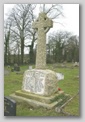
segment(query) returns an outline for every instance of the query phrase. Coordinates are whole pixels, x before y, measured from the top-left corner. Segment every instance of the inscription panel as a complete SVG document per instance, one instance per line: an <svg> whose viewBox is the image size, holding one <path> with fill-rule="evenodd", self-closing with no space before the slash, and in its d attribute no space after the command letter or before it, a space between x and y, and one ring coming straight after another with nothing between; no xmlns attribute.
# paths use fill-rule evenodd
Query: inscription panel
<svg viewBox="0 0 85 122"><path fill-rule="evenodd" d="M28 71L25 75L24 77L22 89L25 91L26 91L38 94L43 94L44 93L45 79L45 73L38 71Z"/></svg>

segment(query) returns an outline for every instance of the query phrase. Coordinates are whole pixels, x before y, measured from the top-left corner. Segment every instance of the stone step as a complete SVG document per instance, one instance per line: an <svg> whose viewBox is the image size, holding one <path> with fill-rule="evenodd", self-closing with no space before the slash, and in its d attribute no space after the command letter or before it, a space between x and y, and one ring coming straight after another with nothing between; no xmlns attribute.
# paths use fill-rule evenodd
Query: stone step
<svg viewBox="0 0 85 122"><path fill-rule="evenodd" d="M39 95L28 92L22 91L23 90L19 90L15 92L15 95L27 98L28 99L36 100L41 102L44 103L51 103L55 101L57 101L63 96L64 98L64 92L58 92L55 94L51 96L47 96Z"/></svg>
<svg viewBox="0 0 85 122"><path fill-rule="evenodd" d="M55 108L53 107L57 106L58 103L62 101L62 99L60 99L57 101L50 103L51 104L45 103L31 99L26 98L21 96L17 96L16 94L11 94L10 97L18 102L23 102L24 103L25 102L29 104L27 105L30 105L34 107L35 108L41 107L49 109Z"/></svg>

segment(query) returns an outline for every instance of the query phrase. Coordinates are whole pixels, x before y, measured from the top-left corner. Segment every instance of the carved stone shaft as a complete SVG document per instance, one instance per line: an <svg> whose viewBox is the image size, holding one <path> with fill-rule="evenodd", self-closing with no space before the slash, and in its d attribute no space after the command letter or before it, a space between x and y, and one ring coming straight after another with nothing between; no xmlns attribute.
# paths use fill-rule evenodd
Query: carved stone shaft
<svg viewBox="0 0 85 122"><path fill-rule="evenodd" d="M37 51L36 58L36 69L45 69L46 65L46 34L52 26L53 24L52 20L51 20L47 17L45 13L40 13L38 19L34 22L32 26L33 26L33 28L37 30L38 35L37 46L37 50L36 53Z"/></svg>

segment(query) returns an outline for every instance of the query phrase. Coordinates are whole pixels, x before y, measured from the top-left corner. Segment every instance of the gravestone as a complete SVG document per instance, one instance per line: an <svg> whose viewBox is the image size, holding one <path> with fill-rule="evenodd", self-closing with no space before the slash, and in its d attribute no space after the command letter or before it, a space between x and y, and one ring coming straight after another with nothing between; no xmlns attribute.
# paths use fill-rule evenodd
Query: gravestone
<svg viewBox="0 0 85 122"><path fill-rule="evenodd" d="M32 68L32 66L29 66L29 70L33 69Z"/></svg>
<svg viewBox="0 0 85 122"><path fill-rule="evenodd" d="M7 67L9 70L10 66L10 65L8 65Z"/></svg>
<svg viewBox="0 0 85 122"><path fill-rule="evenodd" d="M14 71L20 71L20 67L19 66L16 62L14 65Z"/></svg>
<svg viewBox="0 0 85 122"><path fill-rule="evenodd" d="M75 67L79 67L79 62L76 62L72 65Z"/></svg>
<svg viewBox="0 0 85 122"><path fill-rule="evenodd" d="M16 104L15 100L12 99L8 97L4 97L4 116L16 116Z"/></svg>
<svg viewBox="0 0 85 122"><path fill-rule="evenodd" d="M22 102L26 102L31 105L35 107L35 106L37 107L41 106L50 109L60 103L58 102L64 101L60 97L62 93L64 96L64 91L59 91L58 88L58 78L56 74L57 73L51 70L47 69L46 68L46 34L52 26L53 24L52 20L51 20L47 17L45 13L40 13L38 19L32 24L33 28L37 30L38 36L37 48L36 61L36 68L34 69L29 68L31 69L25 71L23 79L22 86L21 90L15 91L15 93L9 96L11 96L11 97L19 102L24 101Z"/></svg>
<svg viewBox="0 0 85 122"><path fill-rule="evenodd" d="M56 73L56 75L58 78L58 80L63 80L64 79L64 75L61 73Z"/></svg>

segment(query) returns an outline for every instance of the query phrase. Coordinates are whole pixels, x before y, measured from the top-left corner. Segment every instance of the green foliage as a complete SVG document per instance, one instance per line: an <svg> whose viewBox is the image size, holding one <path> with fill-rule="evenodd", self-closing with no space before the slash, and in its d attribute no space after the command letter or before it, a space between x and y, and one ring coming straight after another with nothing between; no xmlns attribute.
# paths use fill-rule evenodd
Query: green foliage
<svg viewBox="0 0 85 122"><path fill-rule="evenodd" d="M52 65L47 65L47 69L48 68L55 71L56 72L60 72L64 74L64 80L62 80L58 82L59 88L61 88L65 93L70 95L71 97L75 95L78 92L79 88L79 79L77 77L79 74L79 68L77 67L71 68L71 65L73 64L66 64L70 67L68 68L57 68ZM4 78L4 95L7 96L8 96L16 91L21 89L22 86L23 76L24 71L28 69L28 66L24 65L26 66L22 65L24 66L21 66L21 69L20 74L18 74L15 72L10 72L10 74L9 75L5 75ZM17 103L17 116L65 116L64 114L60 113L56 113L54 108L50 110L43 108L34 108L25 103ZM68 103L64 109L65 112L69 112L71 114L75 116L79 116L79 96L77 95L72 101ZM10 67L9 72L11 69ZM7 67L4 68L7 69ZM34 69L34 66L33 67Z"/></svg>

